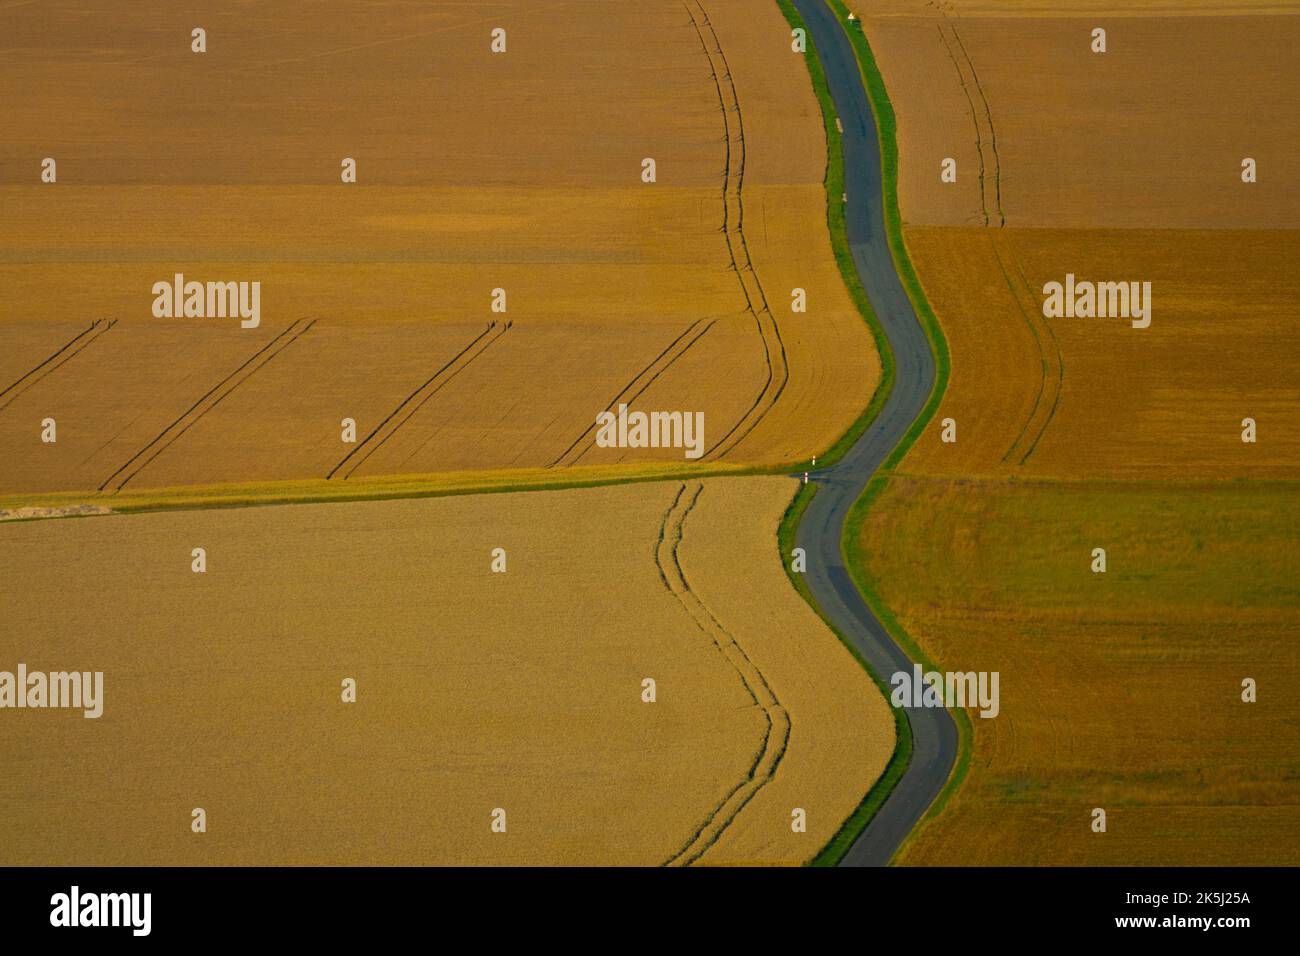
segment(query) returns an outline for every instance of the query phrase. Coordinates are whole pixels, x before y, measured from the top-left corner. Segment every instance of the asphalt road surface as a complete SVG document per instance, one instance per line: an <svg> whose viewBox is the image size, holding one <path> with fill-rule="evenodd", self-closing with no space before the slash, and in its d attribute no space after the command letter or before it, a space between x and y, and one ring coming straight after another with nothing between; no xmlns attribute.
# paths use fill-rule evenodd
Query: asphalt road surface
<svg viewBox="0 0 1300 956"><path fill-rule="evenodd" d="M911 675L913 664L866 605L845 568L840 546L848 511L876 470L921 413L935 381L935 367L928 340L894 268L884 225L880 150L876 128L855 55L841 24L823 0L794 0L824 67L835 108L842 123L847 201L847 232L856 269L894 352L895 386L879 414L838 464L809 475L819 488L798 526L797 541L808 556L806 582L821 608L885 681L898 671ZM841 865L884 865L941 791L957 755L957 730L951 715L942 708L913 708L905 711L914 737L912 759L894 790L850 848ZM871 547L888 547L891 542L871 542Z"/></svg>

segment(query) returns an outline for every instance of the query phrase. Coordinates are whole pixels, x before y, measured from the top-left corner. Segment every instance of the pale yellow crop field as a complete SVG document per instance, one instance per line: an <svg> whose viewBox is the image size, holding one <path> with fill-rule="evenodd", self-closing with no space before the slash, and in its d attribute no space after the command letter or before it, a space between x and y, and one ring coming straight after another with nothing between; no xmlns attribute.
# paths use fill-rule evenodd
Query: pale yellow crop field
<svg viewBox="0 0 1300 956"><path fill-rule="evenodd" d="M774 530L795 486L788 478L739 478L530 493L133 515L0 524L0 591L6 611L0 669L104 671L104 714L94 721L65 710L7 710L0 756L8 770L0 784L0 862L53 864L520 864L799 863L815 855L871 786L893 751L892 717L864 671L787 583ZM189 830L194 807L207 810L207 833ZM191 572L193 547L206 548L207 572ZM357 702L339 699L344 677L357 680ZM791 831L791 810L807 811L807 833ZM506 573L489 570L496 547L506 549ZM656 680L657 701L642 703L642 680ZM489 829L495 808L506 810L506 833ZM739 808L725 802L739 787L749 799Z"/></svg>

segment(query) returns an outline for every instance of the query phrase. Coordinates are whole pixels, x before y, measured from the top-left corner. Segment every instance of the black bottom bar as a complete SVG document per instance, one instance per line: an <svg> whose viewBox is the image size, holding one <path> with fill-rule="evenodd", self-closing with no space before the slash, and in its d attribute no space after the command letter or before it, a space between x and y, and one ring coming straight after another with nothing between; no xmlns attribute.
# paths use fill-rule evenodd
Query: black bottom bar
<svg viewBox="0 0 1300 956"><path fill-rule="evenodd" d="M965 947L1023 940L1129 938L1141 942L1202 939L1229 946L1257 931L1283 933L1293 918L1297 870L1289 869L580 870L390 869L8 869L0 902L4 940L75 941L79 946L270 941L340 943L412 939L452 943L470 932L480 941L520 938L537 943L576 936L604 940L612 950L640 943L670 947L705 944L802 943L802 947L849 934L864 947L929 941Z"/></svg>

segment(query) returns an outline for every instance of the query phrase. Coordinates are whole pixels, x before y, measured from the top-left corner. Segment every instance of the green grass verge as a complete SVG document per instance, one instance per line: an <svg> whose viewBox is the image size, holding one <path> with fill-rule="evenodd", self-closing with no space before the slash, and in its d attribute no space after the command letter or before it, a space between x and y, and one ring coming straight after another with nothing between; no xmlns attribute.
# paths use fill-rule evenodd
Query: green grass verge
<svg viewBox="0 0 1300 956"><path fill-rule="evenodd" d="M716 463L705 466L685 466L674 463L649 463L638 466L578 466L559 471L540 468L383 476L346 481L311 479L175 487L123 492L104 496L83 492L62 492L22 495L0 500L0 513L24 509L49 509L55 514L4 518L4 522L63 519L69 517L95 517L150 512L394 500L480 494L544 491L708 477L764 475L773 473L767 468ZM56 513L86 505L101 505L111 510L104 513L80 515Z"/></svg>

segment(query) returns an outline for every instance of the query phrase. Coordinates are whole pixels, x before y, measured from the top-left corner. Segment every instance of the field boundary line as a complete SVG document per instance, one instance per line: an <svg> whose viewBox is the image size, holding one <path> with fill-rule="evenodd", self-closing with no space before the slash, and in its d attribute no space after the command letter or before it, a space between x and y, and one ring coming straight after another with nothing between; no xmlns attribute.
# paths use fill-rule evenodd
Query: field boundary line
<svg viewBox="0 0 1300 956"><path fill-rule="evenodd" d="M96 319L84 330L0 392L0 398L3 402L0 406L0 411L4 410L16 399L83 351L117 324L117 319L108 320ZM88 338L60 360L58 357L89 333ZM24 384L25 381L39 372L37 376Z"/></svg>
<svg viewBox="0 0 1300 956"><path fill-rule="evenodd" d="M655 558L663 582L702 633L709 637L715 648L732 666L756 707L762 711L766 725L761 744L745 776L714 808L683 847L666 860L664 866L688 866L699 860L716 842L762 787L774 777L787 750L792 726L789 714L763 673L736 638L716 617L691 587L680 562L679 551L687 519L698 503L704 489L703 482L695 480L684 508L679 508L687 493L687 484L683 483L661 523ZM773 737L780 735L780 741L773 750Z"/></svg>
<svg viewBox="0 0 1300 956"><path fill-rule="evenodd" d="M323 478L163 487L117 493L110 511L74 513L78 507L104 507L90 490L0 495L0 510L37 509L61 513L37 514L8 520L34 521L121 516L148 513L341 504L359 501L392 501L480 495L530 493L724 477L772 476L772 469L723 463L704 468L671 462L609 467L584 465L558 474L539 468L478 472L432 473L362 478L346 484L326 482ZM1014 479L1025 485L1040 483L1104 483L1104 479L1083 479L1056 476ZM1225 483L1238 484L1247 479L1197 476L1187 481L1211 489ZM1279 485L1291 489L1300 488L1300 478L1249 478L1252 485ZM901 470L893 472L892 477L929 479L943 476ZM1132 477L1126 482L1142 483Z"/></svg>

